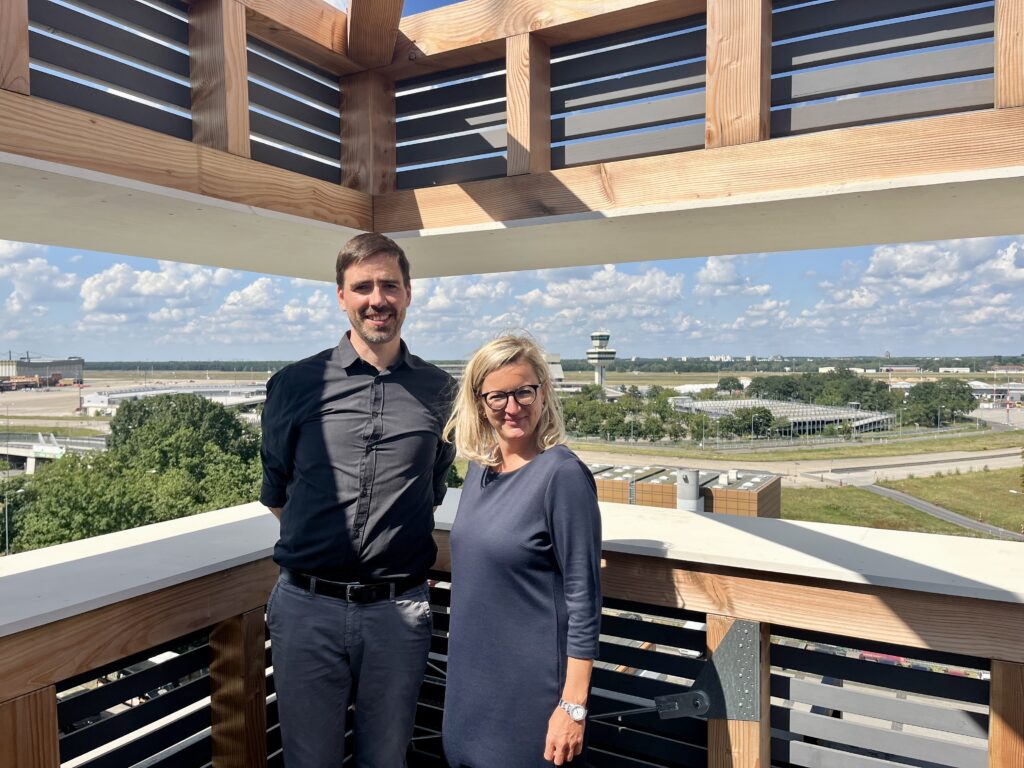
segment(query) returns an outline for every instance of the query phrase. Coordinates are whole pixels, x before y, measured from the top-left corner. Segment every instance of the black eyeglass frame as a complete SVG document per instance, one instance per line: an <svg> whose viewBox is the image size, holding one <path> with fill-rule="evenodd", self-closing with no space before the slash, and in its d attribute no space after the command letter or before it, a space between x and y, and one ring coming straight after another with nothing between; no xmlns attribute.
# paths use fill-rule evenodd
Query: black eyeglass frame
<svg viewBox="0 0 1024 768"><path fill-rule="evenodd" d="M521 407L528 407L536 402L536 401L541 384L527 384L510 391L503 391L497 390L486 392L479 392L478 396L490 410L497 412L506 408L510 396ZM533 390L533 398L527 403L522 403L517 395L517 393L525 389ZM502 395L503 399L500 405L496 406L492 405L488 400L491 395Z"/></svg>

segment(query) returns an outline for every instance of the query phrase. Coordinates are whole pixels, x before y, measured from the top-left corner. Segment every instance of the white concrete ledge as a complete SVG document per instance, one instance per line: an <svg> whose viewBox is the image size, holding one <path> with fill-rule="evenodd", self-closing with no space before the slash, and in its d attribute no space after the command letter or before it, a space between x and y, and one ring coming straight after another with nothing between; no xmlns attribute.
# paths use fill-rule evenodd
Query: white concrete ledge
<svg viewBox="0 0 1024 768"><path fill-rule="evenodd" d="M738 568L763 573L766 581L778 574L1024 604L1024 544L833 525L692 513L602 502L604 550L709 565ZM261 505L253 503L39 550L0 559L0 637L4 636L270 556L277 533L277 522ZM437 528L450 529L460 493L452 490L437 514Z"/></svg>

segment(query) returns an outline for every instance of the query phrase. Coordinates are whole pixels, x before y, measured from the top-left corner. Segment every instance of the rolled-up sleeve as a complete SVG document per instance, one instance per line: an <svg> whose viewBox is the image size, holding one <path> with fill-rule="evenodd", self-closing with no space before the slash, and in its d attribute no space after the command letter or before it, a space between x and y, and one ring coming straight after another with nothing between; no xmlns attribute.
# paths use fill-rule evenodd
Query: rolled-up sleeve
<svg viewBox="0 0 1024 768"><path fill-rule="evenodd" d="M596 485L590 472L581 462L573 460L561 464L553 475L546 494L547 517L555 555L563 577L564 593L568 617L567 654L573 658L594 659L598 654L602 598L600 581L601 535L601 521L596 492Z"/></svg>
<svg viewBox="0 0 1024 768"><path fill-rule="evenodd" d="M293 459L294 439L290 409L282 402L283 394L278 376L276 375L267 382L267 395L261 419L262 435L260 451L263 473L260 502L269 507L283 507L287 500L287 486L290 478Z"/></svg>

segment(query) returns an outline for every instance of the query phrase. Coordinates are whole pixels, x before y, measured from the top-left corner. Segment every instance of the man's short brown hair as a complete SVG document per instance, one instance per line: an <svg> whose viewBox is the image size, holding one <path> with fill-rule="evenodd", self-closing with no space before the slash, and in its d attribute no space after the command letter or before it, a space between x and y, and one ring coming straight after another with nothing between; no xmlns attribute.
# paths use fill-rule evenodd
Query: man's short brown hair
<svg viewBox="0 0 1024 768"><path fill-rule="evenodd" d="M339 288L344 288L344 274L348 267L378 254L386 254L396 258L406 287L410 285L410 269L408 260L401 247L391 239L382 234L374 232L369 232L355 236L347 242L338 255L336 265L336 281Z"/></svg>

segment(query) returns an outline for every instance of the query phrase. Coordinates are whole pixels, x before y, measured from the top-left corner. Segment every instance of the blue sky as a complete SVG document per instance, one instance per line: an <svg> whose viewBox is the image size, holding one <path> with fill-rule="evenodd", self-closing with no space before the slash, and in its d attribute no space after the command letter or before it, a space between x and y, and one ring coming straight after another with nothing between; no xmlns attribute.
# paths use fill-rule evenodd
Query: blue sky
<svg viewBox="0 0 1024 768"><path fill-rule="evenodd" d="M552 352L573 358L583 357L592 329L608 328L620 356L787 355L945 355L1020 354L1024 335L1024 236L772 254L756 254L416 280L404 335L415 352L432 359L461 358L504 329L528 329ZM0 353L77 355L96 360L225 359L298 359L333 344L348 325L336 303L333 284L107 254L0 241Z"/></svg>

